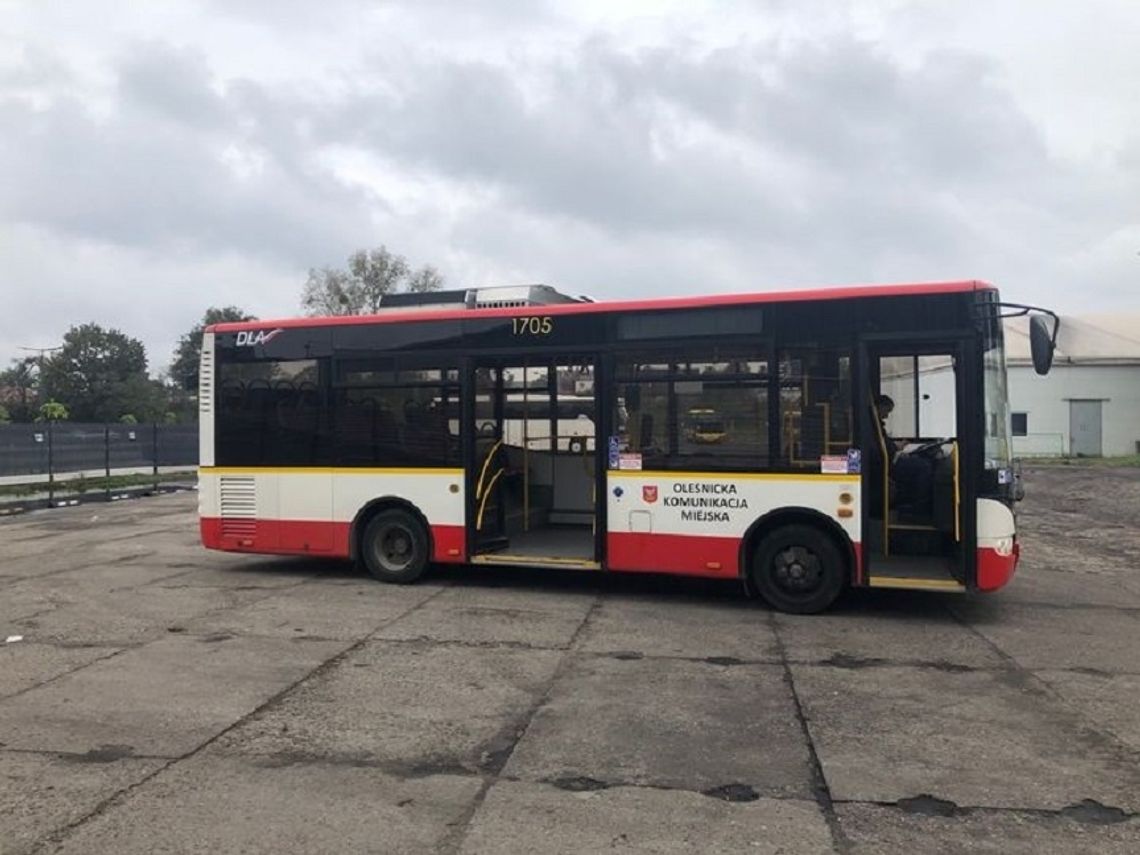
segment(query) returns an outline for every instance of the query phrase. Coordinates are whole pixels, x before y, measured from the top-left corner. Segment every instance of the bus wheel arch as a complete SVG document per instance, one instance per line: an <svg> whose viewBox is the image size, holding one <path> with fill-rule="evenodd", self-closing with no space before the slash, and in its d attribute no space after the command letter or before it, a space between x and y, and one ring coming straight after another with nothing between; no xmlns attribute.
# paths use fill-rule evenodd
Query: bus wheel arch
<svg viewBox="0 0 1140 855"><path fill-rule="evenodd" d="M855 549L849 537L837 523L818 511L809 508L793 507L773 511L759 518L750 526L741 542L740 563L742 581L750 594L759 596L781 611L811 613L825 609L852 581L856 564ZM787 595L772 583L770 562L774 559L773 551L788 549L800 550L822 576L820 590L815 595L802 597Z"/></svg>
<svg viewBox="0 0 1140 855"><path fill-rule="evenodd" d="M426 517L418 507L404 499L391 496L372 499L357 512L350 529L350 558L375 577L389 582L411 582L419 578L435 553L431 529ZM402 527L413 542L409 545L414 551L408 566L402 572L392 572L391 568L377 566L375 557L367 554L367 543L373 524L382 517L398 531Z"/></svg>

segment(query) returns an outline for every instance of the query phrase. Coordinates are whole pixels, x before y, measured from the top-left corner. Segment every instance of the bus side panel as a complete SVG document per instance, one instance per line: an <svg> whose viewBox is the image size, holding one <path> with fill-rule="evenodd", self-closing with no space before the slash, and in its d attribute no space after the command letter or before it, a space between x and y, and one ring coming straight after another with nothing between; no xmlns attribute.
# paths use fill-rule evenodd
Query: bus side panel
<svg viewBox="0 0 1140 855"><path fill-rule="evenodd" d="M281 542L278 505L278 479L268 474L256 474L256 470L239 470L200 466L199 471L199 500L200 532L203 545L208 548L231 551L279 553Z"/></svg>
<svg viewBox="0 0 1140 855"><path fill-rule="evenodd" d="M611 532L607 535L607 567L614 570L706 576L713 578L738 578L740 537L717 537L635 532Z"/></svg>
<svg viewBox="0 0 1140 855"><path fill-rule="evenodd" d="M977 588L982 591L994 591L1008 584L1014 574L1018 558L1018 547L1016 536L1015 518L1010 508L1001 502L993 499L977 499Z"/></svg>
<svg viewBox="0 0 1140 855"><path fill-rule="evenodd" d="M433 562L460 563L466 560L464 473L462 469L337 469L333 485L333 515L336 520L351 523L365 506L376 499L393 498L411 504L424 516L431 530L433 545Z"/></svg>
<svg viewBox="0 0 1140 855"><path fill-rule="evenodd" d="M616 570L662 572L733 579L740 575L739 556L741 540L754 521L773 511L792 507L812 509L834 520L850 538L858 555L860 544L859 475L815 475L609 471L608 476L608 498L607 567Z"/></svg>
<svg viewBox="0 0 1140 855"><path fill-rule="evenodd" d="M281 554L317 554L349 558L352 523L363 508L375 499L392 498L411 504L427 519L434 543L433 561L464 562L464 514L462 470L289 469L203 469L200 474L201 535L204 546L221 550Z"/></svg>

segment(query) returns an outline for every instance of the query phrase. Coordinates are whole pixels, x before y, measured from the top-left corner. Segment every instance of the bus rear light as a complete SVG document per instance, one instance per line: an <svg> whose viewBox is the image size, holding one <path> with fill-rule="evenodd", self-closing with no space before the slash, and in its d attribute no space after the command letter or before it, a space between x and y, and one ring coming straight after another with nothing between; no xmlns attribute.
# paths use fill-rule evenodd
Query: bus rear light
<svg viewBox="0 0 1140 855"><path fill-rule="evenodd" d="M457 548L450 548L446 551L449 556L459 556L461 551Z"/></svg>
<svg viewBox="0 0 1140 855"><path fill-rule="evenodd" d="M839 501L841 505L850 505L853 501L853 495L849 492L844 491L840 493L839 497Z"/></svg>
<svg viewBox="0 0 1140 855"><path fill-rule="evenodd" d="M721 562L715 561L707 562L706 561L705 565L707 569L716 570L721 570L722 566Z"/></svg>
<svg viewBox="0 0 1140 855"><path fill-rule="evenodd" d="M1011 536L997 539L994 549L999 556L1006 557L1014 554L1015 544L1015 538Z"/></svg>
<svg viewBox="0 0 1140 855"><path fill-rule="evenodd" d="M841 518L850 518L854 516L854 510L848 507L841 507L837 509L837 516Z"/></svg>

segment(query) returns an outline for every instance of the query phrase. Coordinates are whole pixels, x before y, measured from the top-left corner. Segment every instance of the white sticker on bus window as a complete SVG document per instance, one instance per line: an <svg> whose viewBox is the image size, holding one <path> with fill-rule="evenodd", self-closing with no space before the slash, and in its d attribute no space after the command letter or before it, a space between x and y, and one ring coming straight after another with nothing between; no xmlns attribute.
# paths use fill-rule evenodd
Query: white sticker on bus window
<svg viewBox="0 0 1140 855"><path fill-rule="evenodd" d="M821 473L830 474L848 474L848 457L845 455L825 455L820 457L820 469Z"/></svg>
<svg viewBox="0 0 1140 855"><path fill-rule="evenodd" d="M619 469L624 470L642 470L642 455L639 453L621 453L619 456Z"/></svg>

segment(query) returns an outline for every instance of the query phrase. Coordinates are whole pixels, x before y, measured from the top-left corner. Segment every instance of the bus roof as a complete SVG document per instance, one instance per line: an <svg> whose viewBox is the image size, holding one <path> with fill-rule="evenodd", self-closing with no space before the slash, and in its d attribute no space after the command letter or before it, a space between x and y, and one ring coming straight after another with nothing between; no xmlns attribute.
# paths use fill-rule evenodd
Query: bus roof
<svg viewBox="0 0 1140 855"><path fill-rule="evenodd" d="M993 285L979 280L897 284L832 286L810 289L693 296L538 305L502 308L400 310L369 315L302 317L221 323L208 326L206 332L234 332L247 330L397 323L422 321L541 315L562 315L692 309L750 304L957 293L987 290L996 290Z"/></svg>

